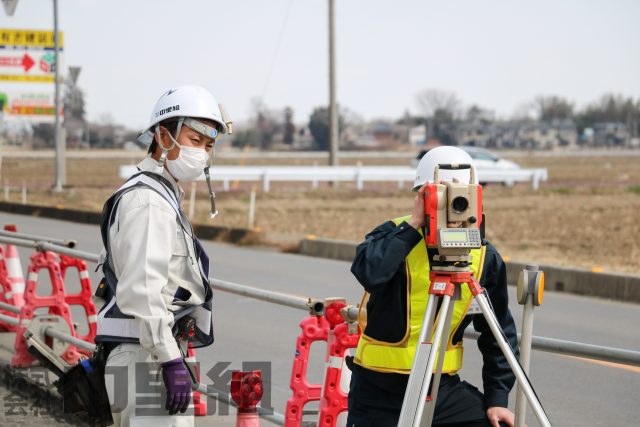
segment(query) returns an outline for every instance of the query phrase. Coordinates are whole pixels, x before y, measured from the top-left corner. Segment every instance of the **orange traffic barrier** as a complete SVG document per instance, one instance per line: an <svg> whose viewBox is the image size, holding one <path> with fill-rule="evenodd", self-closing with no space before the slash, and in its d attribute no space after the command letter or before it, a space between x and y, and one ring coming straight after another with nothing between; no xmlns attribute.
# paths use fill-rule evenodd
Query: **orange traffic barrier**
<svg viewBox="0 0 640 427"><path fill-rule="evenodd" d="M207 403L206 396L204 399L199 391L194 391L193 394L194 416L207 416ZM195 351L192 347L190 342L189 344L188 351L188 357L184 360L192 366L194 366L195 374L197 381L200 382L200 371L199 367L196 362Z"/></svg>
<svg viewBox="0 0 640 427"><path fill-rule="evenodd" d="M9 281L8 274L6 267L6 263L4 257L4 252L2 246L0 246L0 302L12 305L12 301L6 298L11 296L11 282ZM0 321L0 331L15 331L15 326L4 322ZM11 317L15 317L15 313L6 310L0 309L0 314Z"/></svg>
<svg viewBox="0 0 640 427"><path fill-rule="evenodd" d="M67 324L71 335L75 336L75 330L71 318L71 311L65 299L66 294L60 268L57 262L57 256L52 252L35 252L30 258L31 262L29 266L25 292L25 302L19 315L20 322L17 328L15 343L15 354L10 365L14 367L29 367L36 359L28 352L26 343L23 335L30 320L34 318L36 309L47 308L49 314L60 316ZM51 284L51 294L47 296L36 295L39 272L42 268L48 271ZM75 346L68 344L60 356L69 364L74 365L78 362L81 356Z"/></svg>
<svg viewBox="0 0 640 427"><path fill-rule="evenodd" d="M93 293L87 265L83 260L63 255L59 255L60 263L59 265L63 282L66 278L67 271L71 266L77 270L80 280L81 289L80 293L72 295L65 294L64 298L67 305L79 305L83 307L85 314L88 327L88 332L84 335L78 334L76 329L74 332L77 337L88 342L94 343L97 330L97 310L91 298ZM90 355L90 351L79 349L79 351Z"/></svg>
<svg viewBox="0 0 640 427"><path fill-rule="evenodd" d="M301 424L303 412L303 408L308 402L320 400L322 384L310 384L307 378L307 373L311 344L316 341L327 341L330 327L329 323L324 316L311 316L304 319L300 324L302 331L297 339L295 356L293 364L290 386L293 392L292 396L287 402L285 414L285 427L297 427Z"/></svg>
<svg viewBox="0 0 640 427"><path fill-rule="evenodd" d="M343 392L340 387L340 382L344 367L344 360L346 351L351 348L356 348L360 337L360 331L359 326L355 325L358 328L356 333L349 333L349 326L346 322L336 326L333 332L333 336L329 348L329 361L325 375L323 391L320 407L319 426L335 426L340 413L348 409L348 398L347 393Z"/></svg>

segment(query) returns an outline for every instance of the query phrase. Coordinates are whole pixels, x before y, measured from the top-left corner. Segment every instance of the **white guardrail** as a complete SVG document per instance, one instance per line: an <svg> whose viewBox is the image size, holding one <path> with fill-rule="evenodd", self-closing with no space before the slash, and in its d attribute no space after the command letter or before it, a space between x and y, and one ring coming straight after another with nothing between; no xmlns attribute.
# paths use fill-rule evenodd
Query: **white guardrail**
<svg viewBox="0 0 640 427"><path fill-rule="evenodd" d="M415 169L410 167L384 166L212 166L211 171L211 181L222 181L223 191L229 191L231 181L245 181L262 182L262 190L267 193L270 189L270 183L275 181L286 182L310 182L313 189L318 187L319 182L347 181L351 182L355 181L357 190L362 190L365 182L397 182L400 189L405 187L406 183L412 183L415 177ZM531 182L534 190L538 189L541 181L546 181L548 176L546 167L538 169L516 169L510 170L488 169L478 169L479 182L484 183L499 183L511 186L518 182ZM122 179L128 178L138 171L135 165L121 165L119 174ZM204 180L203 174L198 180Z"/></svg>

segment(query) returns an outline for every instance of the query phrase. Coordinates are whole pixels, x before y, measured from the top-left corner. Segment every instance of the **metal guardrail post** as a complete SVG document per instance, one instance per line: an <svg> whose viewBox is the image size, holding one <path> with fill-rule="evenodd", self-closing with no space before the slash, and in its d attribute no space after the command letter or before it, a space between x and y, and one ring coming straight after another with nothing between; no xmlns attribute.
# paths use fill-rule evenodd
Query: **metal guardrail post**
<svg viewBox="0 0 640 427"><path fill-rule="evenodd" d="M523 306L523 317L522 330L520 344L520 363L525 374L529 375L531 348L533 334L534 312L534 306L539 306L542 302L544 290L544 274L537 265L527 265L520 273L517 285L517 299L519 304ZM519 384L517 388L515 411L515 427L524 427L527 407L524 391Z"/></svg>

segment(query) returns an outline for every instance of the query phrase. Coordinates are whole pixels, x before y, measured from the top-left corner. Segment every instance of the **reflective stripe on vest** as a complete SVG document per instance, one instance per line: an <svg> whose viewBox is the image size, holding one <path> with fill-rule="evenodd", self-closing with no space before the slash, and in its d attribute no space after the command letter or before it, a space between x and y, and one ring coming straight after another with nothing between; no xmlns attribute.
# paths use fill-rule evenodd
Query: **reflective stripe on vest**
<svg viewBox="0 0 640 427"><path fill-rule="evenodd" d="M362 333L356 350L355 363L368 369L381 372L392 372L406 374L410 373L428 300L429 276L430 271L426 246L422 239L412 250L407 257L405 262L407 281L407 303L409 307L407 311L407 329L402 341L391 343L377 340ZM461 300L455 300L442 373L455 373L462 367L463 349L461 342L453 346L452 339L472 303L472 296L467 284L462 284L461 289ZM481 249L471 251L472 259L471 270L478 281L482 273L482 266L484 262L485 247ZM410 217L409 216L394 219L393 222L398 225ZM365 304L368 295L364 295L363 302ZM367 315L362 313L363 317Z"/></svg>

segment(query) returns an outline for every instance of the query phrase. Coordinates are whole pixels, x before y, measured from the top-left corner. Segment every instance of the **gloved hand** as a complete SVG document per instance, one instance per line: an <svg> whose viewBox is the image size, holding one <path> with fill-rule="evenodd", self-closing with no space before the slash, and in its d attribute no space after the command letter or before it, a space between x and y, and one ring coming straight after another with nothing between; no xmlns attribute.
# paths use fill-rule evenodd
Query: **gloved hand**
<svg viewBox="0 0 640 427"><path fill-rule="evenodd" d="M164 384L167 390L167 394L165 407L172 416L179 411L184 413L187 409L191 400L191 378L181 357L161 364Z"/></svg>

